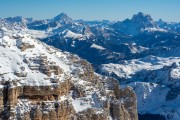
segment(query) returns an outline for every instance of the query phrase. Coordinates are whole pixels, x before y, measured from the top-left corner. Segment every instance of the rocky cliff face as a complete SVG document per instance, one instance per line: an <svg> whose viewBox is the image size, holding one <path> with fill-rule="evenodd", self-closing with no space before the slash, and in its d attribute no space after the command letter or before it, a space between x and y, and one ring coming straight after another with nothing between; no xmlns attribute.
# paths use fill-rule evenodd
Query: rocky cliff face
<svg viewBox="0 0 180 120"><path fill-rule="evenodd" d="M120 96L120 100L124 98L119 90L119 83L113 82L115 86L114 86L107 82L107 80L98 75L94 75L93 69L86 61L82 60L75 56L69 55L69 53L64 53L48 46L40 47L42 43L37 40L34 44L34 39L39 38L44 42L57 48L66 51L76 54L85 59L92 64L97 72L105 76L110 76L119 80L122 89L126 86L131 86L134 90L136 92L138 104L138 112L140 115L139 119L161 119L180 120L180 91L179 87L180 83L179 67L180 59L180 46L179 48L180 40L180 23L168 23L161 21L155 22L150 15L146 15L142 13L139 13L130 19L115 22L109 21L88 21L80 20L74 21L65 14L61 14L52 19L44 20L35 20L19 17L3 19L0 19L0 38L1 47L0 72L2 75L1 91L2 96L0 96L1 106L3 108L3 93L2 91L6 91L8 87L3 87L4 85L14 83L14 81L18 81L15 86L24 86L20 89L26 89L26 92L31 91L34 95L27 97L30 98L36 98L44 100L49 100L54 97L58 94L62 94L65 99L70 99L75 112L84 119L87 115L86 113L96 114L95 108L102 109L102 105L95 104L94 93L95 93L102 98L100 103L107 101L110 101L104 104L108 103L110 110L118 112L110 106L117 106L122 103L117 100ZM71 88L65 96L65 91L57 90L60 83L64 83L68 78ZM127 109L128 105L124 103L124 107L116 108L120 111ZM44 94L48 90L46 98L38 95ZM12 30L21 32L15 34ZM93 108L93 112L89 109L87 113L88 108ZM1 68L14 68L7 70ZM116 97L113 100L111 96ZM78 109L79 105L82 110ZM57 89L54 91L50 90L52 89ZM5 92L4 96L6 96L7 92ZM55 96L51 95L51 91ZM126 111L130 112L130 108ZM103 112L103 116L107 112ZM126 117L130 115L124 114ZM112 114L110 118L114 118ZM177 63L174 68L174 63ZM102 91L98 93L95 91ZM22 30L26 28L26 31ZM32 86L34 88L28 88ZM27 30L28 28L32 30Z"/></svg>
<svg viewBox="0 0 180 120"><path fill-rule="evenodd" d="M161 119L174 120L178 120L180 116L179 105L180 107L180 76L179 72L180 68L180 61L179 57L164 58L153 56L149 56L145 58L130 60L120 64L113 64L109 65L109 64L103 66L102 69L104 73L108 75L107 72L115 77L119 80L121 85L124 84L133 88L137 96L138 106L138 111L141 115L140 114L140 119ZM112 69L114 69L113 72L112 71L111 73Z"/></svg>
<svg viewBox="0 0 180 120"><path fill-rule="evenodd" d="M111 78L103 77L95 73L91 65L87 61L83 60L76 56L66 52L61 52L61 51L42 43L36 37L44 34L36 31L24 30L18 31L20 32L9 30L4 30L0 37L0 77L0 117L4 120L107 120L111 119L116 120L138 120L136 102L136 96L133 90L130 88L121 89L117 80Z"/></svg>

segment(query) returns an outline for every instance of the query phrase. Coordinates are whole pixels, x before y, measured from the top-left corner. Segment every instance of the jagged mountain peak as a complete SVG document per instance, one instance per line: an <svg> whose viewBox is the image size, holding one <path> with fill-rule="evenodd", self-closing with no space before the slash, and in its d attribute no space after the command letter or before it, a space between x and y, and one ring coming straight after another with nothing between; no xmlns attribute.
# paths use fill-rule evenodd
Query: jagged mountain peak
<svg viewBox="0 0 180 120"><path fill-rule="evenodd" d="M158 22L165 22L161 19L159 19Z"/></svg>
<svg viewBox="0 0 180 120"><path fill-rule="evenodd" d="M160 26L164 24L167 23L162 20L162 19L158 19L160 20L156 21L156 24L160 27L162 27Z"/></svg>
<svg viewBox="0 0 180 120"><path fill-rule="evenodd" d="M142 21L153 21L152 16L151 18L150 14L145 14L141 12L140 12L137 14L133 15L132 20L137 22Z"/></svg>
<svg viewBox="0 0 180 120"><path fill-rule="evenodd" d="M56 19L68 18L68 15L65 13L62 13L58 14L58 15L53 18Z"/></svg>
<svg viewBox="0 0 180 120"><path fill-rule="evenodd" d="M142 12L138 12L138 13L133 15L133 17L141 16L142 17L151 17L150 14L146 14Z"/></svg>
<svg viewBox="0 0 180 120"><path fill-rule="evenodd" d="M139 12L132 17L121 22L95 21L89 21L81 20L73 21L67 14L62 13L51 19L42 21L38 20L30 23L26 29L26 23L9 22L4 19L0 20L0 64L0 95L0 105L2 109L10 107L10 109L5 109L2 113L8 113L7 116L10 116L8 112L15 112L15 117L23 117L22 114L26 114L26 116L30 117L37 113L46 113L52 118L60 117L60 113L64 119L67 115L75 116L78 115L83 115L82 119L88 118L86 116L99 116L101 111L104 120L109 119L116 119L120 112L118 111L125 108L119 105L111 96L120 96L121 104L127 105L127 111L134 109L135 111L136 106L128 106L135 105L135 96L129 93L129 91L124 91L134 98L122 97L118 94L124 94L115 86L115 94L112 85L119 85L119 83L103 78L92 70L92 66L88 63L78 57L69 53L76 54L92 63L96 71L106 76L111 76L116 78L123 84L122 89L126 86L132 86L137 95L139 114L156 114L165 116L177 116L180 104L179 86L180 74L179 75L180 68L179 64L180 60L179 44L180 34L171 31L180 31L180 24L176 23L167 23L160 20L163 24L159 24L152 19L150 15ZM109 100L106 110L101 106ZM127 103L123 100L134 100L131 104ZM39 39L48 44L55 47L51 47L39 41ZM92 111L99 115L93 115ZM67 112L73 111L72 115ZM163 30L167 30L167 32L160 32ZM71 109L65 111L63 108ZM33 102L37 100L38 104ZM157 25L159 28L153 27ZM50 115L54 113L54 117ZM114 24L113 28L110 26ZM69 104L62 104L66 102ZM171 113L172 110L176 112ZM48 108L50 111L46 111ZM110 96L105 96L109 94ZM42 118L40 114L40 119Z"/></svg>
<svg viewBox="0 0 180 120"><path fill-rule="evenodd" d="M94 72L93 68L87 61L80 58L76 55L73 55L67 52L63 52L51 46L49 46L39 41L40 38L47 37L43 31L27 30L29 29L15 31L11 29L6 31L0 31L0 81L0 119L5 120L12 119L10 120L31 119L37 119L42 120L46 119L69 120L72 118L92 120L96 117L100 120L119 119L123 117L123 120L127 119L138 120L136 101L136 96L133 90L129 87L120 90L119 84L117 80L101 76ZM69 36L76 36L73 32L67 30ZM121 116L125 114L128 116ZM131 102L128 101L132 98Z"/></svg>
<svg viewBox="0 0 180 120"><path fill-rule="evenodd" d="M68 15L64 13L60 13L60 14L56 16L51 20L54 22L67 23L65 24L72 23L73 23L73 21Z"/></svg>
<svg viewBox="0 0 180 120"><path fill-rule="evenodd" d="M141 31L149 29L153 29L152 28L157 30L158 28L155 22L151 17L149 14L145 14L141 12L140 12L137 14L133 15L132 19L127 19L121 22L118 22L113 25L113 29L114 28L118 31L124 33L124 34L135 35L139 34Z"/></svg>
<svg viewBox="0 0 180 120"><path fill-rule="evenodd" d="M137 13L139 14L133 15L133 16L131 20L133 22L135 22L135 24L142 24L142 26L145 25L143 26L152 27L156 27L155 23L151 16L149 15L151 14L145 14L141 12Z"/></svg>

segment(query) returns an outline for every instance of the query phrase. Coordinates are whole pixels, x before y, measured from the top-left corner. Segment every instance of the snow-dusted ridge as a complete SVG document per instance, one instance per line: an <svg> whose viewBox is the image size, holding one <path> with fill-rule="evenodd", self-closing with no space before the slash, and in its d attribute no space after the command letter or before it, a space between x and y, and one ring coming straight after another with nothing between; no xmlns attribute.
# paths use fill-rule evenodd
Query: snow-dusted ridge
<svg viewBox="0 0 180 120"><path fill-rule="evenodd" d="M52 117L60 119L64 118L68 119L72 118L90 117L89 119L94 119L88 115L97 116L101 119L109 119L109 117L113 117L115 119L119 119L122 114L111 114L111 110L114 106L113 100L114 102L116 99L116 105L123 106L129 102L133 103L129 106L125 106L125 109L130 109L134 112L130 113L126 112L128 114L127 118L137 120L136 99L128 101L131 97L130 94L135 97L135 95L131 88L127 88L126 91L121 90L120 90L119 85L116 80L113 81L117 84L110 83L113 85L108 84L111 79L102 77L94 72L92 66L86 61L81 59L77 56L60 50L41 42L39 39L41 39L47 36L46 32L26 29L19 30L1 29L0 44L0 92L3 96L0 96L1 118L4 119L11 119L15 120L29 118L43 118L44 115L49 115L49 120ZM79 37L67 30L67 37ZM127 100L120 101L119 98L126 98ZM124 110L118 112L123 114ZM124 93L119 97L120 92ZM55 112L53 116L52 116L51 112ZM87 111L93 112L91 114ZM60 111L57 113L57 109ZM121 107L118 108L120 111Z"/></svg>
<svg viewBox="0 0 180 120"><path fill-rule="evenodd" d="M179 62L180 64L180 58L178 57L166 57L168 58L152 56L147 56L147 57L140 59L135 59L127 61L122 62L124 63L116 64L106 64L102 65L100 69L102 73L107 75L109 76L113 76L120 80L120 83L124 84L124 86L132 86L135 91L137 96L138 102L138 112L141 114L159 114L164 115L167 119L178 120L180 116L179 114L180 112L180 97L179 93L180 81L180 73L179 71L180 67Z"/></svg>
<svg viewBox="0 0 180 120"><path fill-rule="evenodd" d="M0 75L3 74L1 80L0 88L5 90L4 84L9 84L10 88L16 89L16 86L25 86L23 92L29 96L25 99L20 99L23 95L14 96L19 99L15 109L21 114L31 110L33 97L29 95L28 91L37 96L43 94L43 88L47 89L46 91L50 98L45 97L46 105L44 106L53 110L52 100L54 96L49 95L53 93L57 98L57 86L59 85L62 91L70 93L68 94L58 93L60 95L57 104L62 104L66 101L70 101L74 109L77 113L82 113L87 110L91 114L95 111L99 114L103 114L102 103L109 99L101 94L102 90L109 91L107 92L113 91L106 88L111 85L111 81L107 85L108 80L99 75L94 75L98 78L92 78L104 82L105 89L100 83L96 88L97 83L93 84L89 80L91 77L91 67L82 67L86 63L78 57L69 53L76 54L92 63L97 71L103 75L117 78L123 86L122 88L129 86L133 87L137 95L138 103L138 110L139 114L156 114L165 116L166 119L171 120L179 120L180 116L179 107L179 89L180 69L179 65L180 61L180 46L179 48L180 40L180 23L170 23L160 20L156 22L150 16L140 12L132 17L132 19L127 19L123 21L118 21L114 22L108 21L88 21L80 20L74 21L64 13L60 14L52 19L46 20L36 20L20 17L0 19L0 49L1 47ZM48 114L50 112L36 106L41 111ZM64 83L68 83L67 79L71 79L73 86ZM53 46L51 47L41 42L42 41ZM97 102L97 96L100 96L98 98L101 102ZM97 109L92 111L88 109L90 108ZM66 91L69 85L71 89ZM35 86L39 86L34 89L32 88ZM115 105L118 102L113 101ZM108 117L114 119L111 115ZM122 104L124 99L121 98ZM49 88L45 88L48 86L52 86ZM6 96L5 92L2 96ZM27 100L27 104L23 103ZM27 110L22 110L27 108Z"/></svg>
<svg viewBox="0 0 180 120"><path fill-rule="evenodd" d="M50 81L46 80L45 82L44 78L48 77L47 75L43 74L40 72L35 72L30 68L33 66L37 66L39 65L35 63L32 61L39 58L37 57L45 56L47 57L47 61L55 62L55 64L61 64L61 68L66 72L69 71L69 66L64 64L66 60L66 58L65 57L63 61L60 57L66 56L56 50L52 49L46 45L41 43L36 39L32 37L35 35L33 35L35 31L32 31L32 35L26 33L30 32L28 31L24 31L20 33L16 32L12 33L7 31L8 32L4 32L5 37L4 35L1 39L0 37L1 45L1 66L0 70L2 73L0 74L4 74L10 78L4 78L4 82L8 80L9 81L18 79L18 77L13 73L20 73L27 74L27 76L26 80L22 80L19 82L24 82L25 85L36 86L47 85L51 85ZM28 49L22 52L20 48L19 50L18 44L22 44L23 43L30 45L33 45L33 48ZM55 78L56 76L52 74L50 78ZM28 64L23 62L23 60L27 60ZM51 53L56 52L56 55ZM50 64L50 63L51 62L47 63Z"/></svg>

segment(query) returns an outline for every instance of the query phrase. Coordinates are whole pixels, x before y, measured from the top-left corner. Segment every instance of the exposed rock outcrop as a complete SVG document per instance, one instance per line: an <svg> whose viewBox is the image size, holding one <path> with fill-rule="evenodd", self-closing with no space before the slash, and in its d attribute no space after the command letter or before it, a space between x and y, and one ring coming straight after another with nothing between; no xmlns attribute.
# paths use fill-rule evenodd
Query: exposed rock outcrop
<svg viewBox="0 0 180 120"><path fill-rule="evenodd" d="M137 120L136 96L131 88L127 88L123 90L119 88L119 83L117 80L110 78L105 78L95 73L92 66L87 61L83 60L76 56L69 53L63 52L40 42L29 35L24 35L13 37L10 35L5 39L11 44L7 47L0 44L0 59L3 59L0 68L0 119L7 120L107 120L111 119L118 120Z"/></svg>

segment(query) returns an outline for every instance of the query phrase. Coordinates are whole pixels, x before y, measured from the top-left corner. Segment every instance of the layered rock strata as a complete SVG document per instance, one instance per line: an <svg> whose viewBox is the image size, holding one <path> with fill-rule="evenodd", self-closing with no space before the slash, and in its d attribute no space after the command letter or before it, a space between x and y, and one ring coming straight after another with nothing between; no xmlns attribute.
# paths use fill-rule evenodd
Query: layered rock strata
<svg viewBox="0 0 180 120"><path fill-rule="evenodd" d="M0 39L0 59L3 59L0 63L0 117L4 120L107 120L111 119L116 120L137 120L136 96L134 92L131 88L120 89L119 84L115 79L103 77L95 73L91 65L87 61L83 60L76 56L66 52L62 52L52 47L46 45L37 40L33 34L27 35L26 31L22 31L21 35L15 32L12 36L12 31L5 31L5 36Z"/></svg>

